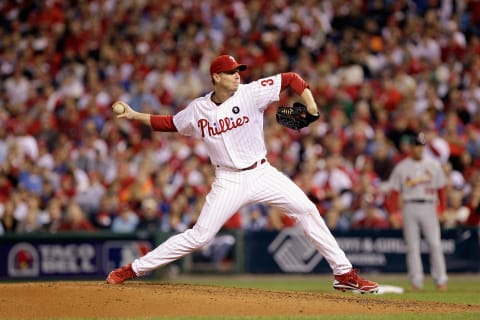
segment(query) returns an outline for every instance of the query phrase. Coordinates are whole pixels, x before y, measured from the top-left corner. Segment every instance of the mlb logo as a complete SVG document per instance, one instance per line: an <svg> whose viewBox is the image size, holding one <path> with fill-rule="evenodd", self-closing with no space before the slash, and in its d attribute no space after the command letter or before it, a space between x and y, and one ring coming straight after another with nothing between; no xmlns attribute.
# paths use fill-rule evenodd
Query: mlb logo
<svg viewBox="0 0 480 320"><path fill-rule="evenodd" d="M132 262L133 260L142 256L149 252L152 248L152 244L150 242L144 241L125 240L125 241L106 241L103 248L104 270L106 274L112 270Z"/></svg>

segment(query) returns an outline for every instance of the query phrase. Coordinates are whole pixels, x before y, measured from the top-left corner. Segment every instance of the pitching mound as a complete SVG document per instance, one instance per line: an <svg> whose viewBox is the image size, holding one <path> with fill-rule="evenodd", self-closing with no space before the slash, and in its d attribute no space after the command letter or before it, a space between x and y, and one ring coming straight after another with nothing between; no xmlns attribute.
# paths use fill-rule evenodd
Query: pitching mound
<svg viewBox="0 0 480 320"><path fill-rule="evenodd" d="M131 317L192 316L271 316L345 314L430 313L450 313L474 311L480 311L480 307L450 304L409 301L391 301L380 296L358 295L347 293L322 293L260 290L256 289L244 289L194 285L153 283L153 282L134 281L121 285L113 286L91 281L89 282L56 282L14 283L0 284L0 313L2 318L102 317Z"/></svg>

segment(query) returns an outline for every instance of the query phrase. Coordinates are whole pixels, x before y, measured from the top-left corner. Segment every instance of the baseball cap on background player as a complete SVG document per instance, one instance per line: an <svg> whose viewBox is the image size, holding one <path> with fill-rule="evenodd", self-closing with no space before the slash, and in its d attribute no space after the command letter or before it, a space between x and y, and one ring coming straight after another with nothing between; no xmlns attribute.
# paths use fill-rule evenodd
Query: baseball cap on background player
<svg viewBox="0 0 480 320"><path fill-rule="evenodd" d="M411 140L411 144L417 146L424 146L426 144L425 135L423 132L421 132L414 136L413 136Z"/></svg>
<svg viewBox="0 0 480 320"><path fill-rule="evenodd" d="M240 71L243 71L247 69L247 65L243 64L239 64L235 59L235 58L229 55L221 55L212 60L210 67L210 74L213 75L214 73L218 73L231 71L237 69Z"/></svg>

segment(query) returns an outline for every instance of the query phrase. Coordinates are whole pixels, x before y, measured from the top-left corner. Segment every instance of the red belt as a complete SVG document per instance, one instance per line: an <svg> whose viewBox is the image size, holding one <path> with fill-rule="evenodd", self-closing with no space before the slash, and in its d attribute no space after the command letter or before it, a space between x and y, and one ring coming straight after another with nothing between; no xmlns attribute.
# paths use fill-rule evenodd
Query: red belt
<svg viewBox="0 0 480 320"><path fill-rule="evenodd" d="M239 170L244 171L255 169L260 163L260 165L265 163L266 161L265 157L264 159L261 159L261 160L254 163L252 165L248 167L239 169Z"/></svg>

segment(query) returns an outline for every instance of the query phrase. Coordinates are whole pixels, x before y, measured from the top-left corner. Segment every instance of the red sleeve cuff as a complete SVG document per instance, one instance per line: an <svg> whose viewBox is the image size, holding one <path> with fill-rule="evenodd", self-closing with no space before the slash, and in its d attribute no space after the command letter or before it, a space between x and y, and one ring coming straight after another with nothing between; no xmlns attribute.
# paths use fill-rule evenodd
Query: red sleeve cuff
<svg viewBox="0 0 480 320"><path fill-rule="evenodd" d="M445 188L442 188L438 189L438 194L439 204L438 202L439 210L442 212L446 210L447 208L447 199L446 192Z"/></svg>
<svg viewBox="0 0 480 320"><path fill-rule="evenodd" d="M281 74L282 78L282 82L281 89L282 91L288 87L290 87L297 95L301 95L306 87L307 88L308 88L308 84L296 73L292 72L287 72L289 73L283 73Z"/></svg>
<svg viewBox="0 0 480 320"><path fill-rule="evenodd" d="M387 210L391 213L395 212L398 210L399 206L398 204L400 195L398 191L394 190L393 190L390 195L386 200L385 202L385 206Z"/></svg>
<svg viewBox="0 0 480 320"><path fill-rule="evenodd" d="M177 130L173 122L173 116L171 115L151 115L150 118L150 124L153 130L157 131L168 132L176 132Z"/></svg>

